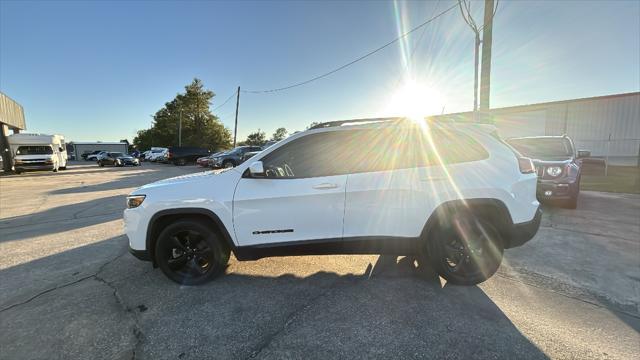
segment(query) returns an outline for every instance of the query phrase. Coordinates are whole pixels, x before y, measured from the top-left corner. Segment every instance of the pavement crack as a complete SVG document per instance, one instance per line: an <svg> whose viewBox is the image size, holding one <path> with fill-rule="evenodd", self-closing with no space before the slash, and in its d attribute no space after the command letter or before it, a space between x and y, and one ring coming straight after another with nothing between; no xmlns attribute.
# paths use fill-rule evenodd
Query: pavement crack
<svg viewBox="0 0 640 360"><path fill-rule="evenodd" d="M258 357L262 351L268 347L278 336L286 330L288 326L292 324L299 316L310 308L319 300L335 291L339 282L339 279L327 287L325 291L323 291L310 299L302 305L297 308L289 314L280 328L266 337L251 353L247 359L253 359Z"/></svg>
<svg viewBox="0 0 640 360"><path fill-rule="evenodd" d="M40 292L25 300L11 305L5 308L0 309L0 313L22 305L24 305L40 297L41 296L54 291L60 289L76 284L83 281L94 277L95 275L91 274L81 278L74 281L53 287Z"/></svg>

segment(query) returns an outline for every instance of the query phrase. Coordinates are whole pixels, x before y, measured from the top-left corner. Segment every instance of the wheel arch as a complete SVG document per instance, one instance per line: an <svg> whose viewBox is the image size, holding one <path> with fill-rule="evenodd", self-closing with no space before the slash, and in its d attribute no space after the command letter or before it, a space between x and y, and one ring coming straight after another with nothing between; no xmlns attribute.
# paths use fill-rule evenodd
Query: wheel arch
<svg viewBox="0 0 640 360"><path fill-rule="evenodd" d="M229 233L221 219L211 210L203 208L178 208L162 210L154 214L149 221L145 241L146 247L154 267L157 266L155 259L155 249L156 241L161 232L171 223L181 219L197 219L204 220L212 229L218 233L229 247L235 254L235 245Z"/></svg>
<svg viewBox="0 0 640 360"><path fill-rule="evenodd" d="M505 243L505 247L508 247L513 226L513 221L510 213L505 203L499 199L491 198L474 198L476 199L457 200L453 200L442 203L431 213L423 228L420 238L428 242L433 236L433 231L437 229L440 224L447 221L451 214L461 211L468 211L475 215L483 218L496 226Z"/></svg>

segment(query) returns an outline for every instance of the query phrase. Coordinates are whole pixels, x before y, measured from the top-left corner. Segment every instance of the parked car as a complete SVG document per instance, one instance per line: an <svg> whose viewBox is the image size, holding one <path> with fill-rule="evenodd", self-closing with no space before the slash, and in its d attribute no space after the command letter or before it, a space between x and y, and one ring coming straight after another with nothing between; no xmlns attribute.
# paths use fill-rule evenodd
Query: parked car
<svg viewBox="0 0 640 360"><path fill-rule="evenodd" d="M197 165L203 167L211 167L211 161L212 163L214 157L218 156L224 152L218 152L213 154L212 154L198 158L196 162Z"/></svg>
<svg viewBox="0 0 640 360"><path fill-rule="evenodd" d="M197 159L204 156L208 156L211 154L210 150L202 148L196 147L169 147L166 156L166 161L174 164L175 165L185 165L189 163L195 163Z"/></svg>
<svg viewBox="0 0 640 360"><path fill-rule="evenodd" d="M99 156L104 153L106 153L106 151L102 150L97 150L86 154L88 153L85 153L81 156L87 161L97 161Z"/></svg>
<svg viewBox="0 0 640 360"><path fill-rule="evenodd" d="M167 151L167 149L165 148L152 148L151 151L146 158L150 161L155 162L163 158Z"/></svg>
<svg viewBox="0 0 640 360"><path fill-rule="evenodd" d="M558 201L567 208L576 209L580 188L582 158L590 157L590 151L584 150L576 151L573 141L567 135L562 136L546 136L511 138L506 141L524 156L532 158L538 178L537 191L537 198L542 201L551 200Z"/></svg>
<svg viewBox="0 0 640 360"><path fill-rule="evenodd" d="M100 158L108 153L108 151L107 151L102 150L95 153L96 154L92 153L88 155L87 156L87 160L90 161L96 161L100 160Z"/></svg>
<svg viewBox="0 0 640 360"><path fill-rule="evenodd" d="M244 154L241 159L242 163L243 163L252 157L261 152L259 151L251 151L253 152L248 152L244 153Z"/></svg>
<svg viewBox="0 0 640 360"><path fill-rule="evenodd" d="M217 168L230 168L239 165L243 162L242 158L246 152L256 152L262 151L262 147L258 146L240 146L228 151L223 153L213 159L212 163L212 167Z"/></svg>
<svg viewBox="0 0 640 360"><path fill-rule="evenodd" d="M138 159L130 155L119 152L108 152L102 156L98 161L98 166L102 167L106 165L121 166L131 165L134 166L139 166L140 164Z"/></svg>
<svg viewBox="0 0 640 360"><path fill-rule="evenodd" d="M149 260L175 282L190 285L203 283L223 273L232 251L238 260L255 260L263 257L314 254L381 254L404 255L428 260L439 274L451 283L476 284L492 276L500 266L504 249L522 245L534 236L540 226L541 212L536 196L536 173L531 160L520 156L510 147L495 136L495 129L485 125L450 123L424 127L409 120L387 121L365 123L353 122L349 127L331 123L296 134L271 147L235 168L168 179L138 188L128 196L124 219L131 253L140 259Z"/></svg>

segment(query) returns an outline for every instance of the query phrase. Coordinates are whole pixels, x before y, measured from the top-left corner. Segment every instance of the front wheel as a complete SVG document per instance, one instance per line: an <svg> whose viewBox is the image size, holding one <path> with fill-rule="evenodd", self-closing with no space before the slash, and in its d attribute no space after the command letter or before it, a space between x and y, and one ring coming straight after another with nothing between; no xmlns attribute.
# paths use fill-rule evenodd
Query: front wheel
<svg viewBox="0 0 640 360"><path fill-rule="evenodd" d="M233 161L227 161L223 162L223 168L233 168L235 165Z"/></svg>
<svg viewBox="0 0 640 360"><path fill-rule="evenodd" d="M158 238L155 250L155 259L159 267L167 277L177 283L184 285L198 285L211 280L224 272L230 255L230 250L217 233L204 223L196 220L178 220L165 228Z"/></svg>
<svg viewBox="0 0 640 360"><path fill-rule="evenodd" d="M439 275L451 283L463 285L474 285L489 279L498 269L502 260L504 248L503 241L499 232L492 224L471 214L465 215L456 215L446 224L440 224L432 239L428 239L429 243L428 251L430 262Z"/></svg>

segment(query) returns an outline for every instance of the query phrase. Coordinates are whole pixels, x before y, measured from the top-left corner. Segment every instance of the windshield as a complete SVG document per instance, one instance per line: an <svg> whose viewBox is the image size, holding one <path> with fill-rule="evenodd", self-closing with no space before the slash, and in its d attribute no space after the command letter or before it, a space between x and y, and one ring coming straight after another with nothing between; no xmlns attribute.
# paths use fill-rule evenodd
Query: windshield
<svg viewBox="0 0 640 360"><path fill-rule="evenodd" d="M19 146L16 152L16 155L44 155L53 154L53 149L49 146Z"/></svg>
<svg viewBox="0 0 640 360"><path fill-rule="evenodd" d="M511 145L519 152L523 155L529 157L543 160L547 158L570 158L573 154L571 144L567 138L527 138L525 139L513 139L506 141Z"/></svg>
<svg viewBox="0 0 640 360"><path fill-rule="evenodd" d="M125 156L125 154L118 152L114 153L111 153L110 156L113 157L121 157Z"/></svg>

